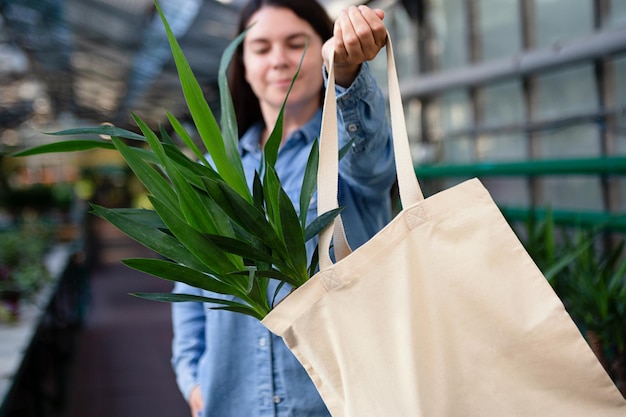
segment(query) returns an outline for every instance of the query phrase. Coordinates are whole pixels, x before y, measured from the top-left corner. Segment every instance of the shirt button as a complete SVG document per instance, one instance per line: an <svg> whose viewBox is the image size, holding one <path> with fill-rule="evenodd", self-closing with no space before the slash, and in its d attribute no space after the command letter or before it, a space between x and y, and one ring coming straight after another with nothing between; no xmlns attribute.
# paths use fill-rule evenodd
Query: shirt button
<svg viewBox="0 0 626 417"><path fill-rule="evenodd" d="M348 125L348 131L351 132L356 132L358 130L358 126L355 124L352 124Z"/></svg>
<svg viewBox="0 0 626 417"><path fill-rule="evenodd" d="M273 402L276 404L279 404L282 400L282 398L278 396L274 396L273 398Z"/></svg>
<svg viewBox="0 0 626 417"><path fill-rule="evenodd" d="M267 342L266 338L262 337L260 338L259 338L258 342L260 347L265 347L267 343Z"/></svg>

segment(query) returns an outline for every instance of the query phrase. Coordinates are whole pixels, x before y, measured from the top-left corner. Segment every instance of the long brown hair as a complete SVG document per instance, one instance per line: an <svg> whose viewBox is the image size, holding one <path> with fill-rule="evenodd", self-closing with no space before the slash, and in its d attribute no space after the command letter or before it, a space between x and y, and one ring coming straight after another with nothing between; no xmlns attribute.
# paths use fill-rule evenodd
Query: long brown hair
<svg viewBox="0 0 626 417"><path fill-rule="evenodd" d="M333 36L333 23L323 7L316 0L250 0L243 8L240 13L238 27L238 34L242 33L246 28L252 15L264 7L268 6L289 9L300 18L307 21L324 42ZM251 125L262 119L259 101L245 78L245 70L243 62L243 44L239 45L229 69L229 86L232 97L237 120L239 135L243 134ZM324 93L323 86L320 91L320 98Z"/></svg>

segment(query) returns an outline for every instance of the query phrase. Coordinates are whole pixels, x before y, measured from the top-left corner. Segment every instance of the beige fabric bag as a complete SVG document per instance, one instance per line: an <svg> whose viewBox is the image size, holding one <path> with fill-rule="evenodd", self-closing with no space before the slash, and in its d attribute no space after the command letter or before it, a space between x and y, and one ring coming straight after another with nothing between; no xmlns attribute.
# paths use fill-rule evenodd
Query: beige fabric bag
<svg viewBox="0 0 626 417"><path fill-rule="evenodd" d="M280 303L262 322L275 334L280 335L311 376L322 397L334 417L541 416L565 417L626 416L626 402L590 349L549 284L529 256L481 183L476 178L424 199L413 171L392 50L389 41L387 45L392 123L397 168L403 211L365 245L351 253L345 242L340 221L335 224L334 238L338 261L333 264L328 253L333 230L326 230L320 237L320 272ZM336 206L337 184L336 112L333 73L331 69L324 110L318 201L320 214Z"/></svg>

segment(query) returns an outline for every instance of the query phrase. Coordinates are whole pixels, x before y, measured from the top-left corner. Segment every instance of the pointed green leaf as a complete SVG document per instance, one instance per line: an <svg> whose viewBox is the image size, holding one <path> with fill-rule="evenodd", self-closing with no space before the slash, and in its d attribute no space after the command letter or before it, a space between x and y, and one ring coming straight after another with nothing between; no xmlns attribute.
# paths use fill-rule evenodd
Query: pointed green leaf
<svg viewBox="0 0 626 417"><path fill-rule="evenodd" d="M175 188L178 199L180 211L189 225L204 233L213 233L217 232L217 228L213 222L211 216L207 216L207 211L196 191L182 175L176 166L168 158L164 148L156 136L144 122L135 116L135 121L145 136L152 150L159 160L161 165L166 171Z"/></svg>
<svg viewBox="0 0 626 417"><path fill-rule="evenodd" d="M304 279L308 278L306 270L307 264L307 258L304 238L303 233L299 219L292 202L284 190L280 189L279 200L279 209L281 221L281 229L284 241L289 250L290 256L289 258L295 270L299 272Z"/></svg>
<svg viewBox="0 0 626 417"><path fill-rule="evenodd" d="M299 282L298 279L283 272L276 269L272 268L265 270L257 270L254 274L258 277L274 279L279 281L284 282L295 287L297 287L303 283ZM247 276L249 272L246 269L241 271L236 271L229 274L232 275Z"/></svg>
<svg viewBox="0 0 626 417"><path fill-rule="evenodd" d="M189 65L161 9L157 3L157 8L164 25L170 45L187 105L198 132L211 156L220 175L244 198L249 200L251 198L239 156L235 161L228 158L220 129L209 106L204 98L202 90Z"/></svg>
<svg viewBox="0 0 626 417"><path fill-rule="evenodd" d="M224 51L221 58L218 73L218 85L220 94L221 122L222 134L225 145L226 153L231 161L240 161L241 160L238 146L239 136L236 116L228 84L227 71L234 54L246 35L247 28L231 42ZM241 172L243 173L243 167L241 166ZM241 161L237 164L241 165Z"/></svg>
<svg viewBox="0 0 626 417"><path fill-rule="evenodd" d="M280 181L273 167L271 166L266 166L265 168L263 186L263 192L265 199L266 210L267 216L271 224L275 226L277 230L280 230L280 220L279 198L281 187Z"/></svg>
<svg viewBox="0 0 626 417"><path fill-rule="evenodd" d="M300 198L300 218L301 226L304 230L306 226L308 211L311 200L315 192L317 185L317 177L319 158L319 145L316 138L313 143L307 162L302 184Z"/></svg>
<svg viewBox="0 0 626 417"><path fill-rule="evenodd" d="M113 136L132 140L145 141L144 137L134 132L113 126L107 125L101 125L99 126L68 129L60 131L47 133L48 135L61 136L83 135L87 135L91 134L96 135Z"/></svg>
<svg viewBox="0 0 626 417"><path fill-rule="evenodd" d="M143 209L139 208L114 208L106 210L113 212L130 220L140 223L145 226L149 227L153 229L167 229L166 225L164 224L162 220L154 210ZM100 207L96 205L92 205L92 207Z"/></svg>
<svg viewBox="0 0 626 417"><path fill-rule="evenodd" d="M347 142L339 151L339 160L343 159L350 149L354 143L356 139L357 138L353 138Z"/></svg>
<svg viewBox="0 0 626 417"><path fill-rule="evenodd" d="M287 257L288 251L283 242L266 218L263 212L262 212L241 197L224 182L209 179L205 179L206 189L219 206L224 210L231 219L257 238L262 240L282 257Z"/></svg>
<svg viewBox="0 0 626 417"><path fill-rule="evenodd" d="M150 197L151 202L169 229L179 241L207 267L212 274L220 276L235 270L240 270L243 266L242 261L227 253L222 250L200 232L196 230L188 224L180 217L178 213L154 197Z"/></svg>
<svg viewBox="0 0 626 417"><path fill-rule="evenodd" d="M270 253L265 252L253 246L249 243L236 239L223 236L209 234L205 236L223 250L230 253L240 256L246 259L277 264L282 264L281 260L275 257Z"/></svg>
<svg viewBox="0 0 626 417"><path fill-rule="evenodd" d="M142 159L135 150L127 145L120 139L113 137L112 140L115 145L128 165L135 174L139 180L151 194L155 196L164 202L174 210L178 208L178 200L171 185L151 166Z"/></svg>
<svg viewBox="0 0 626 417"><path fill-rule="evenodd" d="M22 157L47 153L71 152L91 150L96 149L101 149L114 150L115 148L113 144L109 141L95 139L91 140L73 140L51 143L34 147L11 154L14 157Z"/></svg>
<svg viewBox="0 0 626 417"><path fill-rule="evenodd" d="M229 286L225 281L221 281L210 275L201 272L195 269L165 260L150 258L129 258L122 261L125 265L136 270L147 273L160 278L175 282L181 282L189 285L193 287L220 294L239 296L242 293L235 287Z"/></svg>
<svg viewBox="0 0 626 417"><path fill-rule="evenodd" d="M213 309L222 309L234 311L254 317L261 321L268 312L268 311L260 312L251 307L235 301L224 299L185 294L167 293L131 293L131 295L141 298L149 300L173 303L174 302L196 302L216 304L227 306L222 308L218 307Z"/></svg>
<svg viewBox="0 0 626 417"><path fill-rule="evenodd" d="M209 164L203 152L197 147L195 143L191 137L186 131L183 126L173 114L167 112L167 116L170 123L173 128L178 135L185 144L203 164L208 166Z"/></svg>
<svg viewBox="0 0 626 417"><path fill-rule="evenodd" d="M131 238L159 254L174 261L196 269L210 271L175 238L157 228L150 227L117 210L110 209L92 204L93 213L109 222Z"/></svg>
<svg viewBox="0 0 626 417"><path fill-rule="evenodd" d="M304 235L305 242L309 240L317 235L334 220L336 216L340 214L343 211L345 207L340 207L322 214L309 224L309 225L305 230L305 237Z"/></svg>

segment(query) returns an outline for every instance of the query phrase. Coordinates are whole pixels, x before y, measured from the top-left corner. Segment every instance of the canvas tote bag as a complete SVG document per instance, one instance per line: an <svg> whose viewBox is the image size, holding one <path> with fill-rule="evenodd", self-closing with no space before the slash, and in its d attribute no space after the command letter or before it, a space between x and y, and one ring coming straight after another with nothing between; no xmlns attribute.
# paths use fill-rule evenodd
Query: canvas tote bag
<svg viewBox="0 0 626 417"><path fill-rule="evenodd" d="M412 166L391 45L388 40L387 51L390 103L398 179L403 210L379 233L351 254L345 242L340 221L320 235L320 272L278 304L262 322L265 326L281 337L309 373L333 417L542 416L567 417L626 416L626 403L571 319L563 305L523 247L480 181L473 179L424 199ZM318 203L320 214L337 206L337 135L334 77L331 63L322 129ZM333 264L328 251L333 233L337 261Z"/></svg>

